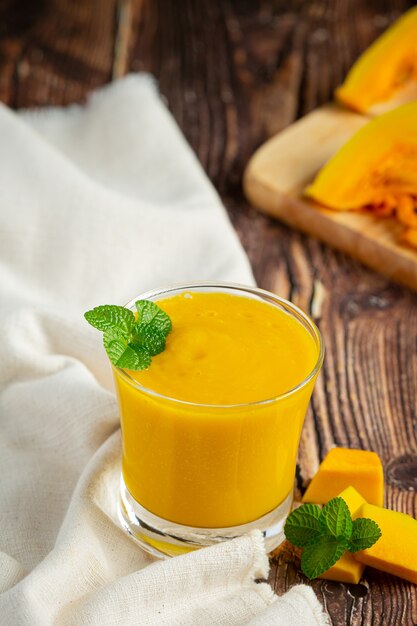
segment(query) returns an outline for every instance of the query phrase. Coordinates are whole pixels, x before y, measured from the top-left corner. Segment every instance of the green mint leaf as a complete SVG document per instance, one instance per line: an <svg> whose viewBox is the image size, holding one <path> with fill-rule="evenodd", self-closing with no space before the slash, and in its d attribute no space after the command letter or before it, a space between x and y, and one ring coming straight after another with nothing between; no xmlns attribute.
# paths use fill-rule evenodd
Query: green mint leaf
<svg viewBox="0 0 417 626"><path fill-rule="evenodd" d="M319 506L312 504L303 504L292 512L288 517L285 524L284 531L287 540L297 547L306 547L310 542L321 535L322 531L320 522L321 510Z"/></svg>
<svg viewBox="0 0 417 626"><path fill-rule="evenodd" d="M118 360L116 364L119 368L134 370L140 370L149 367L151 360L149 353L147 355L147 360L145 366L143 363L143 358L133 349L128 345L125 350Z"/></svg>
<svg viewBox="0 0 417 626"><path fill-rule="evenodd" d="M352 518L348 507L345 501L340 496L332 499L322 507L320 521L323 533L331 535L335 537L344 537L348 540L352 533Z"/></svg>
<svg viewBox="0 0 417 626"><path fill-rule="evenodd" d="M103 340L104 346L111 362L118 367L126 369L139 370L149 367L151 360L149 353L142 347L140 353L129 345L121 332L117 329L111 329L104 332Z"/></svg>
<svg viewBox="0 0 417 626"><path fill-rule="evenodd" d="M172 325L171 320L167 314L154 302L146 300L139 300L135 303L138 315L137 318L137 325L145 324L150 326L151 328L156 329L166 337L172 329Z"/></svg>
<svg viewBox="0 0 417 626"><path fill-rule="evenodd" d="M148 324L140 323L141 324L136 324L133 330L133 338L132 343L144 346L152 356L154 356L164 351L166 343L166 337L162 332Z"/></svg>
<svg viewBox="0 0 417 626"><path fill-rule="evenodd" d="M104 332L103 339L103 343L108 356L110 360L114 365L118 365L119 360L122 356L127 348L127 341L122 332L114 328L112 328Z"/></svg>
<svg viewBox="0 0 417 626"><path fill-rule="evenodd" d="M349 552L355 552L369 548L380 538L382 534L377 522L367 518L358 518L353 523L352 533L348 547Z"/></svg>
<svg viewBox="0 0 417 626"><path fill-rule="evenodd" d="M105 331L118 328L125 336L127 338L135 322L135 318L133 312L121 306L113 305L102 305L104 306L99 306L85 313L84 317L92 326L101 331Z"/></svg>
<svg viewBox="0 0 417 626"><path fill-rule="evenodd" d="M304 574L310 579L315 578L325 572L336 563L345 551L348 545L348 540L344 537L335 537L331 535L322 535L317 539L312 540L311 544L304 547L301 559L301 568Z"/></svg>
<svg viewBox="0 0 417 626"><path fill-rule="evenodd" d="M146 347L135 344L129 343L129 347L135 352L138 358L138 365L134 368L129 369L134 369L141 370L146 369L150 366L151 362L151 356L150 352L146 348Z"/></svg>
<svg viewBox="0 0 417 626"><path fill-rule="evenodd" d="M105 331L103 335L103 343L107 352L111 342L121 342L125 348L127 345L127 340L123 332L116 328L112 328Z"/></svg>

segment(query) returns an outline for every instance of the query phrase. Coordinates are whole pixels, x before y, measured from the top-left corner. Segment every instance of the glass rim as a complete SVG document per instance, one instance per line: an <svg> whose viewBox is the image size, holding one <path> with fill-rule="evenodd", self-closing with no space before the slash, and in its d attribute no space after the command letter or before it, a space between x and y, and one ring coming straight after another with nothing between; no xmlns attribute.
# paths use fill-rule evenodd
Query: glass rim
<svg viewBox="0 0 417 626"><path fill-rule="evenodd" d="M272 300L303 320L308 329L312 331L313 338L315 339L319 349L317 359L313 368L307 376L298 384L286 391L270 398L248 402L228 404L217 404L201 403L183 400L165 395L148 388L128 374L126 370L111 364L112 369L114 370L133 387L147 395L183 406L196 407L208 409L229 409L244 408L268 405L291 396L304 387L317 375L321 368L324 359L325 349L321 333L317 326L310 316L297 306L288 300L261 288L237 283L221 281L211 282L197 282L191 282L174 284L164 288L158 288L141 293L124 305L127 309L135 309L135 301L142 299L153 299L158 296L164 296L175 291L181 292L198 288L227 289L252 294L263 299L267 298Z"/></svg>

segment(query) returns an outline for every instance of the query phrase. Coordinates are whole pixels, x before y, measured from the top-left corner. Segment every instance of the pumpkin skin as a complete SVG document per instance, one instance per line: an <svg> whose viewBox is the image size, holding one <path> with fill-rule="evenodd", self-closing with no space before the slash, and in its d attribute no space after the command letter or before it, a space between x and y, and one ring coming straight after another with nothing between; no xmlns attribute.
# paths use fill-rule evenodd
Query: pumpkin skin
<svg viewBox="0 0 417 626"><path fill-rule="evenodd" d="M336 210L357 210L363 208L371 208L378 214L387 216L396 213L397 218L409 228L417 229L417 102L412 102L401 106L372 120L357 132L321 169L313 182L305 191L305 195L326 207Z"/></svg>
<svg viewBox="0 0 417 626"><path fill-rule="evenodd" d="M344 82L335 92L336 99L344 105L358 112L372 114L380 114L409 101L417 100L417 6L405 13L374 42L359 58L349 72Z"/></svg>

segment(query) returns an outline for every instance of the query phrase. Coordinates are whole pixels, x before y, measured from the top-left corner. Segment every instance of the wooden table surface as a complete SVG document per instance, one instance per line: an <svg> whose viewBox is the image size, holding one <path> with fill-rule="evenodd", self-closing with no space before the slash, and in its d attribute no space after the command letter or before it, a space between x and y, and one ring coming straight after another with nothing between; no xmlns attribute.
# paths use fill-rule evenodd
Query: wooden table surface
<svg viewBox="0 0 417 626"><path fill-rule="evenodd" d="M412 3L405 0L297 0L289 1L203 0L0 0L0 100L13 108L82 102L88 91L130 71L153 72L173 114L221 196L252 263L259 285L291 300L316 317L328 348L325 363L306 420L299 453L298 488L302 490L329 448L334 444L376 450L383 459L387 485L386 506L417 516L417 295L388 281L350 259L256 212L244 201L241 185L242 171L251 154L267 138L329 98L358 54ZM399 579L368 568L363 583L356 586L320 581L311 584L330 614L333 624L417 624L417 587ZM278 593L305 580L292 561L291 554L285 550L271 560L270 581Z"/></svg>

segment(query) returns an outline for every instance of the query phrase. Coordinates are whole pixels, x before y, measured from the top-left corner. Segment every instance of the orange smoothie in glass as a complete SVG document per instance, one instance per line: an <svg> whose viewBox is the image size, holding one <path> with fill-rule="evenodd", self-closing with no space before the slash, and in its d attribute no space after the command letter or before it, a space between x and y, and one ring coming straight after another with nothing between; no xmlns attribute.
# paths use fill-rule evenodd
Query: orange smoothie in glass
<svg viewBox="0 0 417 626"><path fill-rule="evenodd" d="M122 474L126 488L134 500L152 514L172 523L205 529L240 526L256 520L272 511L286 500L291 504L298 444L306 409L323 356L320 336L314 324L300 311L285 301L260 290L250 288L194 287L173 289L152 298L171 318L173 328L167 339L165 351L155 356L149 369L135 372L114 369L120 407L123 442Z"/></svg>

